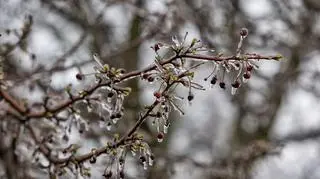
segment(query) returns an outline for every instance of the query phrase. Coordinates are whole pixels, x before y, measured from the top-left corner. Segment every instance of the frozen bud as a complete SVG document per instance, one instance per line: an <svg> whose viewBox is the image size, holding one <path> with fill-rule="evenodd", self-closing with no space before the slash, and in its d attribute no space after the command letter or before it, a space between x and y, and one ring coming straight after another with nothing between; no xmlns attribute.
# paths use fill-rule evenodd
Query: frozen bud
<svg viewBox="0 0 320 179"><path fill-rule="evenodd" d="M94 156L90 158L89 162L92 164L96 163L96 156L95 158Z"/></svg>
<svg viewBox="0 0 320 179"><path fill-rule="evenodd" d="M144 156L140 156L140 160L142 163L146 161L146 157Z"/></svg>
<svg viewBox="0 0 320 179"><path fill-rule="evenodd" d="M148 163L149 161L149 166L152 166L153 165L154 157L155 156L151 155L149 157Z"/></svg>
<svg viewBox="0 0 320 179"><path fill-rule="evenodd" d="M169 124L165 124L164 127L163 131L165 134L168 133Z"/></svg>
<svg viewBox="0 0 320 179"><path fill-rule="evenodd" d="M253 66L252 65L248 65L246 69L248 71L252 71L253 70Z"/></svg>
<svg viewBox="0 0 320 179"><path fill-rule="evenodd" d="M160 48L161 47L164 45L160 43L156 43L155 45L151 47L156 53Z"/></svg>
<svg viewBox="0 0 320 179"><path fill-rule="evenodd" d="M161 112L158 111L156 114L156 117L159 118L162 116Z"/></svg>
<svg viewBox="0 0 320 179"><path fill-rule="evenodd" d="M240 86L240 83L237 79L235 82L230 85L232 86L231 93L232 95L236 95L235 94L237 90Z"/></svg>
<svg viewBox="0 0 320 179"><path fill-rule="evenodd" d="M213 85L216 84L217 80L217 77L215 76L213 76L210 82L212 86Z"/></svg>
<svg viewBox="0 0 320 179"><path fill-rule="evenodd" d="M146 78L147 80L150 75L151 74L148 74L144 73L142 76L142 78L146 80Z"/></svg>
<svg viewBox="0 0 320 179"><path fill-rule="evenodd" d="M120 179L123 179L125 175L124 172L125 171L120 171L119 173Z"/></svg>
<svg viewBox="0 0 320 179"><path fill-rule="evenodd" d="M145 160L145 162L143 162L143 166L144 170L147 170L148 168L148 164Z"/></svg>
<svg viewBox="0 0 320 179"><path fill-rule="evenodd" d="M158 142L162 142L164 138L164 134L161 132L160 132L157 134L157 138Z"/></svg>
<svg viewBox="0 0 320 179"><path fill-rule="evenodd" d="M122 117L122 113L121 112L117 112L115 115L116 118L121 118Z"/></svg>
<svg viewBox="0 0 320 179"><path fill-rule="evenodd" d="M34 60L36 59L36 56L33 52L31 55L31 59Z"/></svg>
<svg viewBox="0 0 320 179"><path fill-rule="evenodd" d="M110 179L112 176L112 171L108 171L106 172L105 172L103 176L107 179Z"/></svg>
<svg viewBox="0 0 320 179"><path fill-rule="evenodd" d="M225 89L226 88L226 84L224 82L220 82L219 84L220 88Z"/></svg>
<svg viewBox="0 0 320 179"><path fill-rule="evenodd" d="M124 164L124 159L122 158L119 159L119 164L122 165Z"/></svg>
<svg viewBox="0 0 320 179"><path fill-rule="evenodd" d="M161 93L159 92L154 92L154 94L153 94L156 98L160 98L161 97Z"/></svg>
<svg viewBox="0 0 320 179"><path fill-rule="evenodd" d="M108 98L112 98L114 95L114 93L113 92L109 92L107 95Z"/></svg>
<svg viewBox="0 0 320 179"><path fill-rule="evenodd" d="M106 127L108 131L110 131L112 127L112 126L111 122L108 122Z"/></svg>
<svg viewBox="0 0 320 179"><path fill-rule="evenodd" d="M154 77L150 76L147 78L148 82L152 83L154 81Z"/></svg>
<svg viewBox="0 0 320 179"><path fill-rule="evenodd" d="M84 75L79 73L76 74L76 79L79 80L83 80L84 79Z"/></svg>
<svg viewBox="0 0 320 179"><path fill-rule="evenodd" d="M230 85L234 88L239 88L240 87L240 83L237 79L235 82Z"/></svg>
<svg viewBox="0 0 320 179"><path fill-rule="evenodd" d="M188 98L187 96L188 101L192 101L194 99L194 95L190 92L189 93Z"/></svg>
<svg viewBox="0 0 320 179"><path fill-rule="evenodd" d="M247 72L243 74L243 82L245 83L250 79L251 75L251 73L249 72Z"/></svg>
<svg viewBox="0 0 320 179"><path fill-rule="evenodd" d="M240 34L242 37L246 37L248 34L248 29L247 28L243 28L240 30Z"/></svg>

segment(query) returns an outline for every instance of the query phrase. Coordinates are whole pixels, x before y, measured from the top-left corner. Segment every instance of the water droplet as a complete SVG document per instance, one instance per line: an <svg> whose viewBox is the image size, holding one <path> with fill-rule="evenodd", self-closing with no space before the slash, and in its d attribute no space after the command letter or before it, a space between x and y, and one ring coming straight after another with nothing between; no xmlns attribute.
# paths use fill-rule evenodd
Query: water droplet
<svg viewBox="0 0 320 179"><path fill-rule="evenodd" d="M110 131L112 126L111 122L108 122L107 125L107 130Z"/></svg>
<svg viewBox="0 0 320 179"><path fill-rule="evenodd" d="M232 87L231 90L231 94L234 95L235 95L238 88Z"/></svg>
<svg viewBox="0 0 320 179"><path fill-rule="evenodd" d="M136 152L132 150L131 149L132 156L136 156Z"/></svg>
<svg viewBox="0 0 320 179"><path fill-rule="evenodd" d="M92 107L88 105L87 108L87 110L90 114L93 110L93 108Z"/></svg>
<svg viewBox="0 0 320 179"><path fill-rule="evenodd" d="M158 140L157 140L160 144L163 140L163 138L158 138Z"/></svg>
<svg viewBox="0 0 320 179"><path fill-rule="evenodd" d="M153 164L153 160L150 156L148 162L149 162L149 166L152 166Z"/></svg>

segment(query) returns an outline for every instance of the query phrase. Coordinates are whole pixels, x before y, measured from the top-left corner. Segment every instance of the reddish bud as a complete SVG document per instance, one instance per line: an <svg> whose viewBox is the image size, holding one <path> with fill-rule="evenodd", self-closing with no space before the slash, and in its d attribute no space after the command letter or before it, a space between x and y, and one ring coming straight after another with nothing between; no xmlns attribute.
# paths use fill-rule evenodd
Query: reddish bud
<svg viewBox="0 0 320 179"><path fill-rule="evenodd" d="M253 66L252 65L248 65L247 67L247 71L252 71L253 70Z"/></svg>
<svg viewBox="0 0 320 179"><path fill-rule="evenodd" d="M161 93L159 92L154 92L154 94L153 94L156 98L160 98L161 97Z"/></svg>
<svg viewBox="0 0 320 179"><path fill-rule="evenodd" d="M252 75L248 72L247 72L243 74L243 76L245 79L249 79L251 76Z"/></svg>

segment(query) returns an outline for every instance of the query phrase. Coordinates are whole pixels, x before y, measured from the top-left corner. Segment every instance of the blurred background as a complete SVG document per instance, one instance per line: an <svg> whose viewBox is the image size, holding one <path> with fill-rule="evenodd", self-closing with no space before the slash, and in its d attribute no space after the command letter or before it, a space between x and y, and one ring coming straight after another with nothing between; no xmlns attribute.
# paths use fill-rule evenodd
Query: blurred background
<svg viewBox="0 0 320 179"><path fill-rule="evenodd" d="M209 68L203 67L196 72L195 79L209 89L205 91L195 91L195 98L191 104L181 103L186 114L182 117L177 113L172 113L170 121L174 121L163 143L158 143L155 138L156 131L149 121L144 124L139 131L148 141L156 157L155 165L146 170L131 157L125 170L129 178L147 178L154 179L171 178L175 179L186 178L219 178L216 173L218 161L230 158L238 150L258 140L268 141L270 145L281 145L282 149L279 154L260 158L254 161L249 174L245 178L276 178L309 179L320 178L320 150L319 146L320 126L320 79L320 0L299 0L293 1L271 0L105 0L0 0L0 53L5 77L12 85L10 92L20 98L27 98L29 102L36 104L47 94L59 97L64 92L64 88L71 83L76 90L85 89L93 83L93 78L77 82L76 73L91 73L95 64L91 54L96 53L101 57L102 61L118 68L124 68L128 71L144 68L154 61L154 53L150 46L157 42L170 43L171 36L176 35L182 38L187 31L189 40L197 37L207 46L227 55L235 54L239 37L239 31L243 26L250 30L244 46L246 52L268 55L281 54L286 58L280 62L270 61L261 61L251 80L240 88L234 96L227 90L225 91L217 87L209 88L209 84L203 80L211 72ZM75 133L71 137L73 142L82 143L84 153L94 146L98 147L103 145L108 137L116 130L122 135L134 123L142 107L152 102L155 85L138 80L129 80L126 85L132 87L133 91L125 100L125 117L114 131L107 132L96 125L91 125L86 136ZM26 164L19 162L12 164L10 156L15 152L3 150L7 144L8 136L0 135L0 176L8 177L23 171L30 177L40 176L44 173L29 172L36 169L24 166ZM33 23L30 31L24 32L21 28L29 15L33 16ZM92 178L102 178L103 167L93 167ZM94 121L97 115L84 112L82 117ZM188 90L180 90L179 95L186 96ZM22 32L27 34L24 38L18 38ZM9 166L15 166L13 171Z"/></svg>

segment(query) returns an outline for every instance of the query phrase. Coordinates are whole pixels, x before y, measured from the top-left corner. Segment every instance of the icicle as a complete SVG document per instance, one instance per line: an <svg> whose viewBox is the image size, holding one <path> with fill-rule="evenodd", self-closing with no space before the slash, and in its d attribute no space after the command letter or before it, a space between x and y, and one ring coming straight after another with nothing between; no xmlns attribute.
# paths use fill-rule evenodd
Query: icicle
<svg viewBox="0 0 320 179"><path fill-rule="evenodd" d="M145 161L144 160L143 165L144 170L147 170L148 166L147 162Z"/></svg>
<svg viewBox="0 0 320 179"><path fill-rule="evenodd" d="M235 95L238 88L232 87L231 90L231 94L234 95Z"/></svg>
<svg viewBox="0 0 320 179"><path fill-rule="evenodd" d="M74 116L76 120L80 120L81 118L81 116L77 113L75 111Z"/></svg>
<svg viewBox="0 0 320 179"><path fill-rule="evenodd" d="M112 121L115 125L119 120L119 118L116 118L112 119Z"/></svg>
<svg viewBox="0 0 320 179"><path fill-rule="evenodd" d="M136 152L132 150L131 149L132 156L136 156Z"/></svg>
<svg viewBox="0 0 320 179"><path fill-rule="evenodd" d="M179 48L180 44L178 40L177 36L172 36L172 40L177 48L178 46Z"/></svg>
<svg viewBox="0 0 320 179"><path fill-rule="evenodd" d="M185 114L184 113L177 105L170 101L171 106L172 105L174 110L178 111L181 116Z"/></svg>
<svg viewBox="0 0 320 179"><path fill-rule="evenodd" d="M107 126L107 130L110 131L112 126L111 122L108 122L106 128Z"/></svg>
<svg viewBox="0 0 320 179"><path fill-rule="evenodd" d="M163 131L166 135L168 132L168 130L169 126L170 125L166 124L164 126L164 131Z"/></svg>
<svg viewBox="0 0 320 179"><path fill-rule="evenodd" d="M150 155L148 160L149 166L152 166L153 165L153 161L154 161Z"/></svg>

